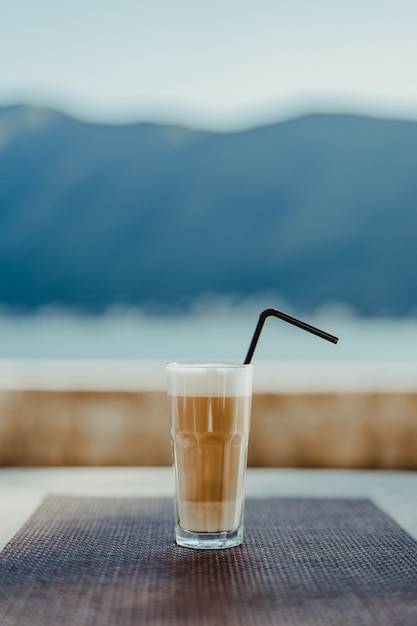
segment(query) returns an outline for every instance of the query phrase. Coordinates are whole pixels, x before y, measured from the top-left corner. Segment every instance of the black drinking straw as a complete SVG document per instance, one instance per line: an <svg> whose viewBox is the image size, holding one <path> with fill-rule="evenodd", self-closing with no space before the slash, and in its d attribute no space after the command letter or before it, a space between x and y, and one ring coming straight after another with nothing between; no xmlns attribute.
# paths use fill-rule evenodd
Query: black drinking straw
<svg viewBox="0 0 417 626"><path fill-rule="evenodd" d="M264 324L267 317L274 316L322 338L335 344L338 342L338 338L328 333L279 311L274 309L266 309L261 313L248 351L245 359L244 364L249 364L252 358Z"/></svg>

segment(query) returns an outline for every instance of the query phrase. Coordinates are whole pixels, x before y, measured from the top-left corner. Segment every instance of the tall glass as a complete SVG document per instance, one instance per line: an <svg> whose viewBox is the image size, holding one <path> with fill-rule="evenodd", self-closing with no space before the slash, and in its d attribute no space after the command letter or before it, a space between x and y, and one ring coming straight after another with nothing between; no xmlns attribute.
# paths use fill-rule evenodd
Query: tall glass
<svg viewBox="0 0 417 626"><path fill-rule="evenodd" d="M229 363L189 363L173 362L167 364L168 396L170 405L171 433L173 448L175 479L176 540L178 545L191 548L210 549L228 548L239 545L243 539L244 481L247 462L247 451L250 423L253 366Z"/></svg>

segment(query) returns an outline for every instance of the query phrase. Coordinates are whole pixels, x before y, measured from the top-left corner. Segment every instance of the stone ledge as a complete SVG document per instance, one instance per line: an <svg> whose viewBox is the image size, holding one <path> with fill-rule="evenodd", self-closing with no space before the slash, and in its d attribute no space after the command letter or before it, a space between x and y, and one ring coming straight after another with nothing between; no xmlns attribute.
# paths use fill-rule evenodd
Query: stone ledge
<svg viewBox="0 0 417 626"><path fill-rule="evenodd" d="M171 464L171 450L165 392L93 391L44 391L2 390L0 394L0 466L162 466ZM417 393L381 392L333 393L254 393L248 465L255 467L272 467L417 469Z"/></svg>

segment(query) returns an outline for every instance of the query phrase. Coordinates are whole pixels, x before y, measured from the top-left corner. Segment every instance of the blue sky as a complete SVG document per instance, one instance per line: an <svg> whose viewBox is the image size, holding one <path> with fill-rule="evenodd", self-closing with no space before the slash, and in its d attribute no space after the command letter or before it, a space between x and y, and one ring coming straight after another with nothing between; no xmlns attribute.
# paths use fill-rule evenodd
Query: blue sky
<svg viewBox="0 0 417 626"><path fill-rule="evenodd" d="M103 121L173 121L207 128L236 129L312 111L345 111L417 120L417 0L255 0L170 0L74 0L63 2L56 0L0 0L0 104L27 102L57 107L84 118Z"/></svg>

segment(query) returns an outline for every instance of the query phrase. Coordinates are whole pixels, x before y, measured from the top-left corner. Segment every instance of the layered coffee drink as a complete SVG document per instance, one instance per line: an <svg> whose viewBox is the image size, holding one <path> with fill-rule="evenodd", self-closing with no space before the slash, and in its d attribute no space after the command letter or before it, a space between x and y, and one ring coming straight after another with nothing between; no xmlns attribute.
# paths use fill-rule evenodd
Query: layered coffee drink
<svg viewBox="0 0 417 626"><path fill-rule="evenodd" d="M243 530L244 479L246 468L252 392L252 367L229 364L168 364L168 391L170 406L171 426L176 484L177 541L181 545L188 545L187 539L194 539L199 545L189 547L204 547L204 539L213 544L217 537L222 545L208 547L227 547L241 543Z"/></svg>

